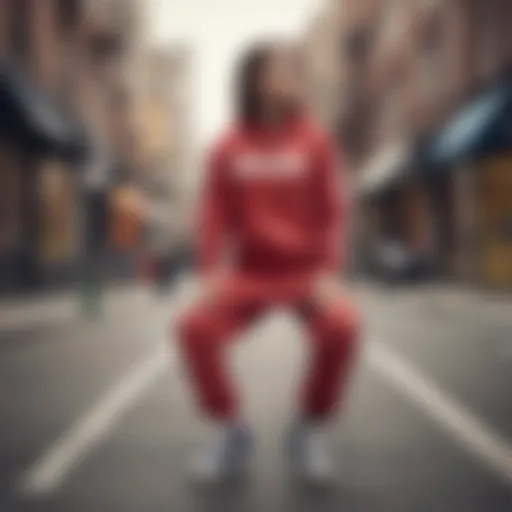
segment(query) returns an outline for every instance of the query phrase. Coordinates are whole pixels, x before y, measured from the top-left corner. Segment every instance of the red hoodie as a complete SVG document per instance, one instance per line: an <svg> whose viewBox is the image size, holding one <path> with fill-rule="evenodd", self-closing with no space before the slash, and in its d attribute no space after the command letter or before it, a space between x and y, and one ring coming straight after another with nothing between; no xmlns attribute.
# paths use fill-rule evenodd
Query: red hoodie
<svg viewBox="0 0 512 512"><path fill-rule="evenodd" d="M345 237L346 202L341 199L346 196L340 182L342 170L338 166L335 144L316 126L302 118L289 123L277 131L272 132L238 127L227 134L213 149L209 157L204 195L201 205L199 237L199 266L204 273L220 265L228 249L236 268L246 271L263 274L274 273L333 271L341 264L342 244Z"/></svg>

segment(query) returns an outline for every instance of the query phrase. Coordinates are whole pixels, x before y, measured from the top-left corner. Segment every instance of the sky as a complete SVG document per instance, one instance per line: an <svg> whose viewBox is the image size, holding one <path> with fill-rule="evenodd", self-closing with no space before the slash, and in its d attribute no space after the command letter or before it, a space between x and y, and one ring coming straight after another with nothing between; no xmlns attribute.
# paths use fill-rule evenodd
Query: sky
<svg viewBox="0 0 512 512"><path fill-rule="evenodd" d="M150 38L158 44L173 42L184 43L192 47L194 62L191 93L194 99L193 123L198 144L202 145L209 142L222 127L226 125L230 116L230 91L233 67L241 50L252 41L261 37L276 35L282 36L298 34L320 7L321 0L151 0L149 18Z"/></svg>

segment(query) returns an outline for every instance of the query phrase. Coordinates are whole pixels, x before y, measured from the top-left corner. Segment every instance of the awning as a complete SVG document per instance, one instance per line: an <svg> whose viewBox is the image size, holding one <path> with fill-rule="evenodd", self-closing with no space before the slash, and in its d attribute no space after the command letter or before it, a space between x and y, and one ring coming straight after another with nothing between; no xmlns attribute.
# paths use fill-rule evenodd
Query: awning
<svg viewBox="0 0 512 512"><path fill-rule="evenodd" d="M441 130L438 134L434 136L426 151L426 165L439 166L447 165L452 162L477 157L498 149L502 146L510 145L512 139L506 137L506 133L510 128L505 125L510 123L510 112L512 100L512 79L483 93L469 104L462 108Z"/></svg>
<svg viewBox="0 0 512 512"><path fill-rule="evenodd" d="M413 153L412 144L408 141L401 141L383 149L374 156L366 167L360 172L360 179L357 185L357 190L360 195L371 195L377 193L399 181L408 171Z"/></svg>
<svg viewBox="0 0 512 512"><path fill-rule="evenodd" d="M55 154L66 159L79 159L84 158L88 151L88 143L85 129L74 119L66 113L29 78L22 70L6 62L0 62L0 134L5 137L20 140L37 152Z"/></svg>

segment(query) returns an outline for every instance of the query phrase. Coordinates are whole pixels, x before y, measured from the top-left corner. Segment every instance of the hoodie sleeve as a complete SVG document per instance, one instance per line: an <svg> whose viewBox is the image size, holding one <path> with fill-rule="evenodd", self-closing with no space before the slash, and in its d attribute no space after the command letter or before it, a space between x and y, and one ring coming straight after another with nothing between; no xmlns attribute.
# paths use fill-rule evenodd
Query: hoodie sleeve
<svg viewBox="0 0 512 512"><path fill-rule="evenodd" d="M226 151L224 145L218 144L213 149L207 158L202 195L200 199L198 217L198 239L197 243L198 263L198 269L202 274L207 274L219 266L225 253L229 219L227 212L227 202L230 196L226 191L225 169Z"/></svg>
<svg viewBox="0 0 512 512"><path fill-rule="evenodd" d="M348 192L347 173L335 142L328 137L323 137L318 149L319 185L319 202L322 213L322 224L321 241L323 248L323 268L328 271L335 271L345 266L347 230L348 224L347 219L349 207L348 202Z"/></svg>

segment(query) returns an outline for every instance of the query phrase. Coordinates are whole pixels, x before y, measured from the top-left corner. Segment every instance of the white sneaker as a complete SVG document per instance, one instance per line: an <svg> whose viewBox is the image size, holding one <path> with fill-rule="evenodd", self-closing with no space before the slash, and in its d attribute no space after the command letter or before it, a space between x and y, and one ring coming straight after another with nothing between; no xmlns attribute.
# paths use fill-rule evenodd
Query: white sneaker
<svg viewBox="0 0 512 512"><path fill-rule="evenodd" d="M192 461L191 468L191 474L194 480L200 483L219 483L243 475L247 467L248 460L252 446L252 437L249 431L245 427L237 426L222 428L218 437L208 449L201 453Z"/></svg>
<svg viewBox="0 0 512 512"><path fill-rule="evenodd" d="M289 436L289 442L290 458L292 465L292 469L297 476L306 483L322 485L330 485L334 483L335 477L335 465L329 453L323 433L316 427L302 423L298 423L291 428Z"/></svg>

